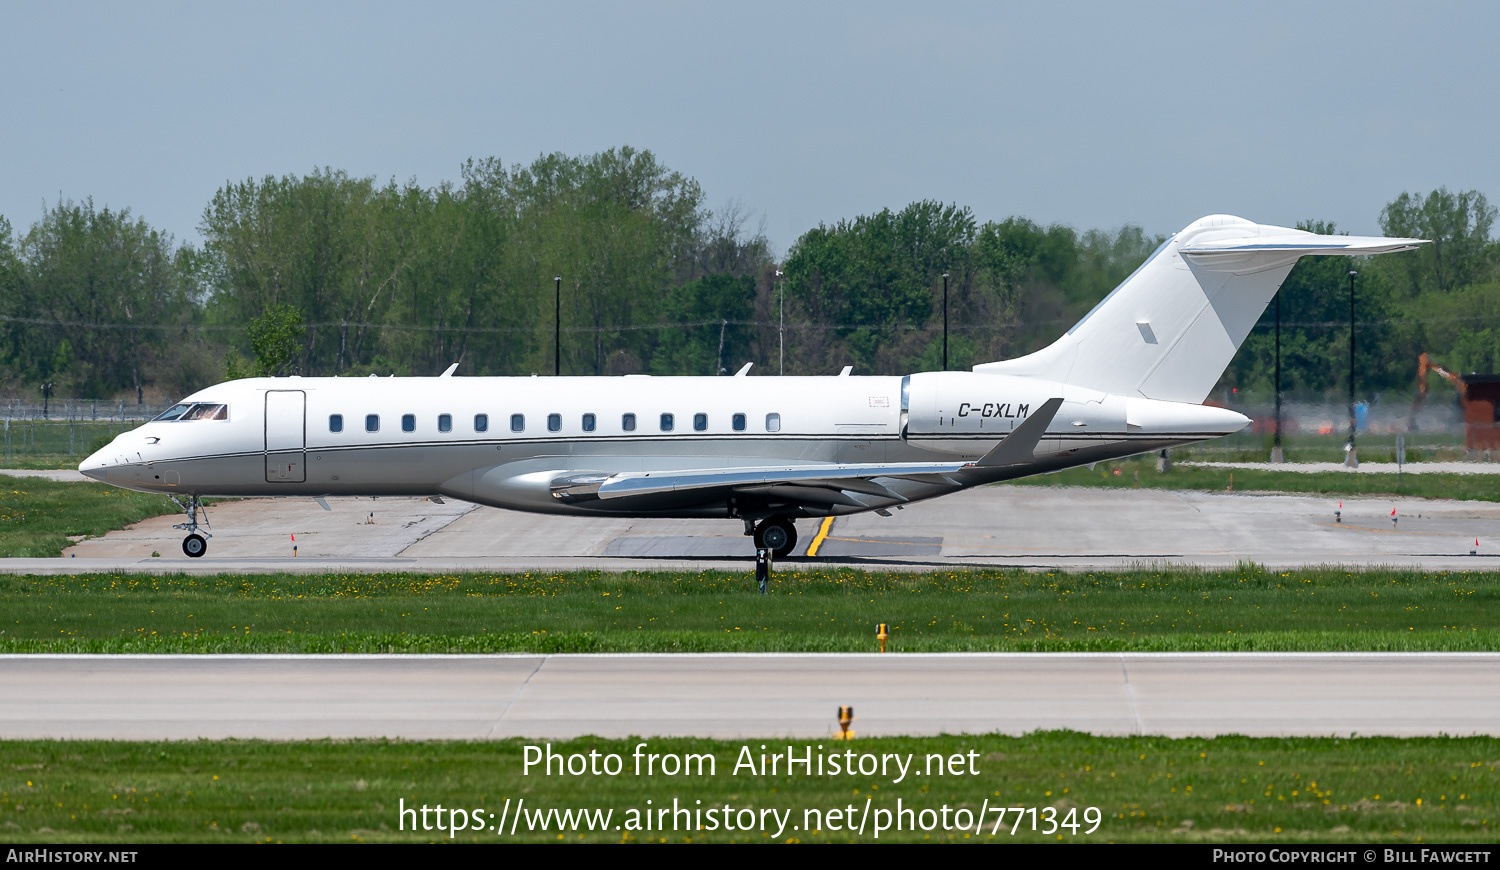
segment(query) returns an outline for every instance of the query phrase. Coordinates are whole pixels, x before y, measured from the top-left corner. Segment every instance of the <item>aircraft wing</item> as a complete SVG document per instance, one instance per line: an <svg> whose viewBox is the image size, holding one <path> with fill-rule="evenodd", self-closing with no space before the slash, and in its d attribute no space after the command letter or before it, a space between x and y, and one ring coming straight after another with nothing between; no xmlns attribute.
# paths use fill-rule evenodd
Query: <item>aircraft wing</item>
<svg viewBox="0 0 1500 870"><path fill-rule="evenodd" d="M986 481L994 470L1031 463L1036 446L1063 402L1055 397L1042 404L1029 418L977 461L814 464L657 471L625 472L608 475L582 475L555 480L551 488L558 499L590 497L606 500L635 497L672 495L711 498L721 494L820 505L839 505L867 509L933 495L935 490L963 487Z"/></svg>
<svg viewBox="0 0 1500 870"><path fill-rule="evenodd" d="M709 470L622 473L610 476L599 485L598 495L601 499L715 488L758 489L776 485L825 487L836 484L855 484L883 477L899 478L944 476L954 474L973 464L965 462L943 463L843 464L790 466Z"/></svg>

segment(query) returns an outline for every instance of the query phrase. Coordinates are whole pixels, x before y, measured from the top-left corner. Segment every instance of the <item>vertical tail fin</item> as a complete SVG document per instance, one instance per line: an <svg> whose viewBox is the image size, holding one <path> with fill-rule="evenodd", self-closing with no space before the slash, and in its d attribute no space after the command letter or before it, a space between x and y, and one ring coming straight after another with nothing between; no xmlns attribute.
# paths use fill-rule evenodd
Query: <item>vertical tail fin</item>
<svg viewBox="0 0 1500 870"><path fill-rule="evenodd" d="M1053 345L1021 358L976 366L974 371L1044 378L1109 393L1199 404L1209 393L1297 260L1304 255L1364 255L1412 249L1424 240L1322 235L1288 228L1260 225L1235 216L1217 215L1199 219L1164 242L1150 258Z"/></svg>

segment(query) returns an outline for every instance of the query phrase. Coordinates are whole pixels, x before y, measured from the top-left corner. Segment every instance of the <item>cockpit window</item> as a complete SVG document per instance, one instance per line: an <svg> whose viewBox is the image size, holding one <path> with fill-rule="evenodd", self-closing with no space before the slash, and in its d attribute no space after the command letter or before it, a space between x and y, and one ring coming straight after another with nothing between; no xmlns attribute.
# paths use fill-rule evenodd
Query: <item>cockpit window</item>
<svg viewBox="0 0 1500 870"><path fill-rule="evenodd" d="M227 420L227 406L223 404L199 403L194 405L178 419L183 421L196 420Z"/></svg>
<svg viewBox="0 0 1500 870"><path fill-rule="evenodd" d="M192 406L188 404L178 404L169 408L155 418L153 418L153 422L160 421L170 421L177 420Z"/></svg>
<svg viewBox="0 0 1500 870"><path fill-rule="evenodd" d="M168 409L152 421L228 420L227 405L212 403L181 403Z"/></svg>

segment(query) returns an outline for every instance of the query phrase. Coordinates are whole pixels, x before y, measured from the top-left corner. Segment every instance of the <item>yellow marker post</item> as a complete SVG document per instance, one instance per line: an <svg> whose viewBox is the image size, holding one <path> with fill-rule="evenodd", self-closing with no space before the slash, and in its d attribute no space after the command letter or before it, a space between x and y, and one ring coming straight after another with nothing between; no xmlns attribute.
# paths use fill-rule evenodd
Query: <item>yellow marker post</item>
<svg viewBox="0 0 1500 870"><path fill-rule="evenodd" d="M841 731L834 735L834 739L845 740L850 740L855 736L855 732L851 730L849 726L854 720L854 712L852 706L839 706L838 715L838 719Z"/></svg>
<svg viewBox="0 0 1500 870"><path fill-rule="evenodd" d="M885 643L889 636L888 627L884 622L877 625L877 638L879 642L881 654L885 652Z"/></svg>

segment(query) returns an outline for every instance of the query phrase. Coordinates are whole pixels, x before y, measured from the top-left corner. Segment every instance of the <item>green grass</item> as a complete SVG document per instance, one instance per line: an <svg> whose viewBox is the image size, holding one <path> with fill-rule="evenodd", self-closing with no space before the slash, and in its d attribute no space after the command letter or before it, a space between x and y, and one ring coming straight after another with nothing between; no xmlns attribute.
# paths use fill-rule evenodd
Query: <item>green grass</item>
<svg viewBox="0 0 1500 870"><path fill-rule="evenodd" d="M69 536L98 536L153 516L176 513L178 509L165 496L134 492L111 486L30 478L17 478L0 475L0 557L57 557L71 542Z"/></svg>
<svg viewBox="0 0 1500 870"><path fill-rule="evenodd" d="M1226 492L1232 483L1233 492L1313 493L1344 497L1378 495L1486 501L1500 501L1500 475L1419 473L1407 474L1356 472L1307 472L1195 467L1176 464L1166 473L1156 472L1153 458L1138 457L1117 462L1098 463L1093 469L1083 467L1012 481L1003 485L1083 486L1126 489L1134 488Z"/></svg>
<svg viewBox="0 0 1500 870"><path fill-rule="evenodd" d="M1169 453L1176 460L1201 461L1266 462L1270 454L1274 438L1270 434L1246 431L1184 447L1174 448ZM1285 459L1290 463L1343 462L1345 457L1343 448L1347 438L1347 428L1341 428L1330 434L1296 433L1283 436L1282 443ZM1418 463L1428 461L1461 461L1469 454L1464 446L1465 434L1461 431L1403 433L1406 463ZM1357 437L1360 460L1367 462L1395 463L1397 434L1361 432Z"/></svg>
<svg viewBox="0 0 1500 870"><path fill-rule="evenodd" d="M778 841L874 841L874 814L897 808L979 812L985 804L1056 809L1059 819L1097 809L1098 828L1033 833L1029 816L1013 835L1011 814L992 838L993 812L982 836L971 831L884 831L878 841L1129 842L1348 843L1495 842L1500 741L1492 738L1218 739L1104 738L1069 732L1040 732L1018 737L995 735L812 741L813 753L914 753L917 766L931 753L964 755L962 773L938 776L815 776L733 772L742 746L804 753L809 741L651 739L648 752L713 754L713 776L633 776L631 753L638 740L581 739L552 745L554 753L619 753L624 767L619 776L522 775L523 742L257 741L135 742L97 741L0 741L0 842L418 842L449 838L445 832L401 830L400 806L480 809L483 827L524 798L526 809L613 809L610 828L601 832L518 832L462 831L454 839L467 842L570 841L768 842L772 831L615 831L630 811L673 806L792 811ZM856 821L868 802L872 813L865 832L790 830L809 820L804 811L853 807Z"/></svg>
<svg viewBox="0 0 1500 870"><path fill-rule="evenodd" d="M1500 650L1500 574L1478 572L1349 571L1324 569L1277 572L1249 565L1219 571L1183 569L1100 572L955 571L920 574L803 569L788 562L766 597L756 594L749 572L384 575L128 575L0 576L0 652L399 652L874 651L876 623L891 624L890 651L1458 650Z"/></svg>
<svg viewBox="0 0 1500 870"><path fill-rule="evenodd" d="M118 434L139 427L144 421L99 421L95 422L56 420L11 420L8 429L0 440L0 467L32 469L53 469L74 468L87 456L105 446Z"/></svg>

